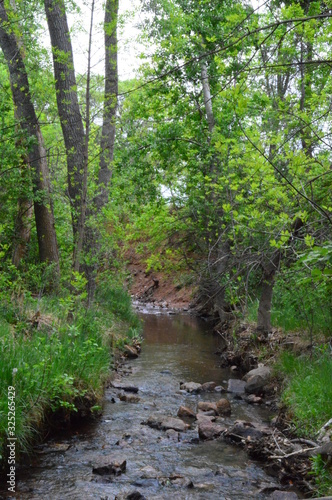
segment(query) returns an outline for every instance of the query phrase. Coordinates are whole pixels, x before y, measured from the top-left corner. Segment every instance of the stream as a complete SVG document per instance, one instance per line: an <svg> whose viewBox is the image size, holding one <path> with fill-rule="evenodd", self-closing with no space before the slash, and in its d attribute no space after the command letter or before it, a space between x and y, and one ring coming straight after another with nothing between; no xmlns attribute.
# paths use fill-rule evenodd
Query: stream
<svg viewBox="0 0 332 500"><path fill-rule="evenodd" d="M119 371L119 383L136 386L139 392L130 396L129 401L119 400L120 390L113 387L106 389L103 416L96 422L79 428L74 435L49 441L37 449L37 454L18 470L17 498L30 500L37 499L131 499L234 499L267 498L270 491L278 487L274 479L269 476L239 448L220 440L202 441L198 439L197 424L193 423L186 432L164 431L144 425L150 415L161 414L176 417L179 407L186 406L197 412L198 401L215 401L225 396L231 401L232 415L224 418L225 424L230 424L238 419L254 422L267 422L270 416L265 407L249 405L232 394L221 395L215 392L192 394L180 390L180 382L192 381L202 383L213 381L227 387L227 380L235 375L218 365L219 358L215 353L218 347L218 337L212 335L206 323L188 314L166 314L142 308L139 313L144 323L144 339L139 359L126 361ZM106 464L110 462L121 464L126 460L126 467L120 475L101 475L92 471L99 464Z"/></svg>

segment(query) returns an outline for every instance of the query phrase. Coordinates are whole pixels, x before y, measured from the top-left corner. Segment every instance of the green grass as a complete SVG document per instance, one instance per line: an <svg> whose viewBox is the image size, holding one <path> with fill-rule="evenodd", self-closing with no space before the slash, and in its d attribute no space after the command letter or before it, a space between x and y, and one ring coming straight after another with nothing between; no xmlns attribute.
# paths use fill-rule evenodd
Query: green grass
<svg viewBox="0 0 332 500"><path fill-rule="evenodd" d="M139 320L132 310L130 299L127 294L118 288L113 290L105 285L102 292L98 291L98 299L91 309L86 308L82 299L64 291L62 297L50 297L39 300L29 297L12 299L17 302L10 312L0 317L0 460L5 457L8 432L8 387L15 387L15 436L17 440L17 453L28 449L38 436L47 417L56 412L64 419L69 419L81 410L86 414L92 414L100 408L105 382L110 373L114 347L120 347L139 335L141 327ZM41 317L47 320L38 324L29 319L36 310L40 311ZM73 312L69 321L67 312Z"/></svg>
<svg viewBox="0 0 332 500"><path fill-rule="evenodd" d="M294 354L286 352L282 354L277 369L283 373L286 383L285 388L282 394L282 400L290 410L298 435L314 437L320 428L331 418L332 412L332 359L330 354L327 350L315 352L312 357L306 356L296 357Z"/></svg>

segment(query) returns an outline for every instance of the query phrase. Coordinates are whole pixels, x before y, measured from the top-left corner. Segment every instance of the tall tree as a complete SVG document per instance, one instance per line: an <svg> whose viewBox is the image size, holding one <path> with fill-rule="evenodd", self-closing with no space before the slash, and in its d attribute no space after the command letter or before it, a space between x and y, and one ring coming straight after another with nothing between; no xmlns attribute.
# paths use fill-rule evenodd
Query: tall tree
<svg viewBox="0 0 332 500"><path fill-rule="evenodd" d="M76 79L74 67L73 53L69 29L67 20L65 2L62 0L45 0L44 2L48 26L51 40L54 70L57 104L66 150L67 160L68 190L72 212L72 220L74 240L77 240L78 226L81 210L81 201L83 185L85 154L85 136L83 122L78 100Z"/></svg>
<svg viewBox="0 0 332 500"><path fill-rule="evenodd" d="M50 194L50 184L46 153L40 128L31 97L28 78L21 49L11 26L8 14L3 0L0 3L0 44L8 66L13 100L20 126L25 133L25 138L27 146L27 161L32 174L32 180L34 199L34 210L38 240L40 261L54 264L57 274L59 270L59 260L53 213L52 202Z"/></svg>
<svg viewBox="0 0 332 500"><path fill-rule="evenodd" d="M96 255L99 245L99 235L94 218L99 214L108 200L109 184L111 176L115 133L115 121L117 105L117 87L118 83L117 68L117 34L118 0L107 0L105 6L104 32L105 36L105 85L103 109L103 123L101 132L100 155L96 192L87 209L88 166L89 162L90 100L89 90L90 86L91 42L92 35L94 2L92 0L88 71L87 77L85 131L78 100L72 48L64 0L44 0L45 8L50 33L53 57L58 109L66 148L69 192L73 207L74 259L74 271L83 269L88 279L89 301L93 299L96 265Z"/></svg>
<svg viewBox="0 0 332 500"><path fill-rule="evenodd" d="M97 192L91 201L88 213L89 220L86 225L84 239L84 251L87 261L84 265L84 270L88 283L88 300L89 304L93 301L95 289L96 274L98 266L98 253L100 253L100 244L101 237L99 225L95 219L101 217L103 208L108 204L114 152L116 125L117 97L118 93L118 68L117 31L119 0L107 0L105 5L104 28L105 60L105 75L103 109L103 121L101 131L99 164L97 184L96 188ZM86 98L88 103L89 98L88 92Z"/></svg>

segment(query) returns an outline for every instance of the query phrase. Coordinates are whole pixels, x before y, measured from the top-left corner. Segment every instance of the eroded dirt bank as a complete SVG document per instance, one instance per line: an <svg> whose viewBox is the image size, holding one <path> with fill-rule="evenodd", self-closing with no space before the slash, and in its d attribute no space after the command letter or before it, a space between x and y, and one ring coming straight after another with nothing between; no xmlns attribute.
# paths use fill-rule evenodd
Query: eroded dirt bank
<svg viewBox="0 0 332 500"><path fill-rule="evenodd" d="M146 265L143 258L136 254L133 250L127 253L127 268L130 274L128 281L128 288L134 300L144 303L148 303L152 306L181 311L193 310L196 288L192 285L188 285L180 284L176 277L161 271L146 271Z"/></svg>

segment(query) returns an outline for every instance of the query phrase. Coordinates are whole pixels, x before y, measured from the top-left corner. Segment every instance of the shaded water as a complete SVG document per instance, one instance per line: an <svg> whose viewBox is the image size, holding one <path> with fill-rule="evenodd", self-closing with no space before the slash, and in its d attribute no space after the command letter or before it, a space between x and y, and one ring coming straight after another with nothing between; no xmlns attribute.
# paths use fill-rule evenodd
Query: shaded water
<svg viewBox="0 0 332 500"><path fill-rule="evenodd" d="M218 344L218 338L211 335L204 323L188 315L147 314L143 312L141 316L144 321L144 339L142 353L138 360L125 363L122 383L138 386L140 401L135 403L120 401L118 389L110 388L106 391L103 416L98 423L61 442L47 443L36 458L18 474L19 480L17 487L20 499L106 499L125 498L134 491L139 492L148 499L233 499L266 498L263 489L274 485L273 479L267 476L259 466L250 460L242 450L220 441L199 442L195 424L186 433L164 432L142 424L151 414L176 415L179 407L184 404L196 411L199 400L211 401L220 399L220 394L192 395L179 391L180 382L187 381L204 382L213 381L220 385L229 377L229 373L218 366L218 358L215 354ZM229 424L238 418L254 421L263 421L269 417L261 408L250 406L229 396L232 406L232 416L224 421ZM93 464L101 460L128 461L125 473L117 477L98 476L92 472Z"/></svg>

